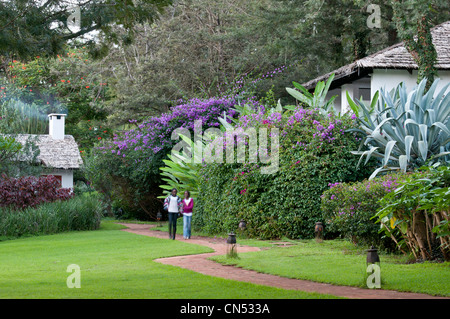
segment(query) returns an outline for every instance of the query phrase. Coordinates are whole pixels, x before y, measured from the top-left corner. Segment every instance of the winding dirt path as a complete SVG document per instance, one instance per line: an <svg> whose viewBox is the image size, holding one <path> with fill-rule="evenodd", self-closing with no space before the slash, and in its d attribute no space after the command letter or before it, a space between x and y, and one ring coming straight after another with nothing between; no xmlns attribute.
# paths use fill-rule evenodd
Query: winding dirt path
<svg viewBox="0 0 450 319"><path fill-rule="evenodd" d="M344 286L339 286L328 284L296 279L292 279L258 272L237 267L223 265L207 259L212 256L226 254L226 240L195 236L188 240L184 240L181 236L177 236L176 240L206 246L212 248L216 252L210 253L154 259L154 261L164 264L176 266L207 275L240 281L286 289L300 290L307 292L314 292L355 299L450 299L450 298L438 297L425 294L400 292L391 290L371 289L366 289ZM122 230L132 233L159 238L168 239L168 233L150 229L152 225L140 224L119 223L129 228ZM248 252L261 250L257 247L238 245L238 252Z"/></svg>

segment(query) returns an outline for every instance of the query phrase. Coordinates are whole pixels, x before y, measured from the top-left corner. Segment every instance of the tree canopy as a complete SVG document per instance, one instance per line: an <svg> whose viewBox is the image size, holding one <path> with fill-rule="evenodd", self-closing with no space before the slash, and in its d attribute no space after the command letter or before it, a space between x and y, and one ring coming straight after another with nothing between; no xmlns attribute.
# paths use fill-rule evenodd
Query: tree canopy
<svg viewBox="0 0 450 319"><path fill-rule="evenodd" d="M94 31L102 31L106 36L103 40L116 41L118 36L111 28L115 25L125 29L127 37L132 38L134 34L133 30L135 25L154 21L163 8L171 3L171 0L141 0L137 1L129 0L118 1L110 0L44 0L40 1L30 0L11 0L7 1L0 1L0 55L26 59L47 54L54 55L61 51L63 46L69 41L80 37ZM92 39L87 41L86 45L92 44L92 48L101 46L100 39L96 39L96 44ZM68 21L77 26L77 28L70 28Z"/></svg>

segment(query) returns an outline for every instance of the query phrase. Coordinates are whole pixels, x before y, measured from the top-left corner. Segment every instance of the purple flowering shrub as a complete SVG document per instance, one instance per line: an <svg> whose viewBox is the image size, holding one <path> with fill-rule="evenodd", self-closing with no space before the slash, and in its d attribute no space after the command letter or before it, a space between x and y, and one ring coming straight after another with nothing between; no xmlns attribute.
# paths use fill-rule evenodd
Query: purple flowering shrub
<svg viewBox="0 0 450 319"><path fill-rule="evenodd" d="M110 148L111 153L123 158L130 156L138 162L142 161L145 157L155 154L167 147L171 147L175 144L171 139L172 131L178 128L186 128L193 132L195 120L201 120L204 128L213 127L219 127L220 124L217 118L222 115L225 110L230 116L234 116L234 110L230 108L236 103L233 99L225 98L212 98L207 100L193 99L185 103L173 107L170 112L155 116L137 125L137 128L127 131L122 134L114 136L113 143L114 147ZM134 119L130 123L137 123Z"/></svg>
<svg viewBox="0 0 450 319"><path fill-rule="evenodd" d="M327 189L329 183L357 181L368 177L370 170L366 166L356 170L358 159L349 152L359 146L360 140L352 133L345 131L356 126L355 120L346 115L339 118L334 115L322 115L319 110L299 108L282 113L258 112L241 116L235 124L235 128L264 127L269 130L275 127L279 129L279 169L273 174L262 174L260 168L267 165L259 161L255 163L209 164L204 166L201 171L200 196L196 203L196 218L193 222L193 226L211 234L235 230L241 217L247 221L246 234L251 237L266 238L313 238L315 221L324 221L320 208L322 193Z"/></svg>
<svg viewBox="0 0 450 319"><path fill-rule="evenodd" d="M94 187L120 203L120 207L129 211L144 211L147 215L154 216L160 208L158 197L162 191L159 187L161 182L160 167L164 166L163 161L174 145L181 140L171 140L172 132L177 128L188 128L193 135L194 121L201 120L203 129L220 126L218 117L223 116L224 110L230 116L234 116L236 112L232 108L236 101L231 98L212 98L207 100L193 99L175 106L167 113L152 117L139 124L132 120L136 128L115 135L112 140L105 140L91 151L90 158L86 159L89 178L93 183Z"/></svg>
<svg viewBox="0 0 450 319"><path fill-rule="evenodd" d="M327 230L335 233L349 239L355 243L382 246L386 248L393 249L393 242L388 238L383 239L380 233L380 224L375 221L372 217L382 208L380 201L385 195L394 191L399 186L405 175L402 173L394 173L396 174L385 175L374 179L351 183L329 183L329 189L324 192L321 197L321 209L324 215Z"/></svg>

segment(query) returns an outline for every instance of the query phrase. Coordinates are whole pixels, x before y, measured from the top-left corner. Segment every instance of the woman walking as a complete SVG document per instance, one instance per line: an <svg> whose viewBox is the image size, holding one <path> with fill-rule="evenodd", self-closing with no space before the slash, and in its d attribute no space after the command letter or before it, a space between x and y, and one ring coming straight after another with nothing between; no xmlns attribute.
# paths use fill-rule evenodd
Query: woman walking
<svg viewBox="0 0 450 319"><path fill-rule="evenodd" d="M164 208L168 211L169 227L169 238L175 240L176 232L177 220L179 212L179 209L181 205L181 199L177 194L177 189L173 188L170 195L165 199L164 204Z"/></svg>
<svg viewBox="0 0 450 319"><path fill-rule="evenodd" d="M189 191L185 191L184 196L185 197L182 202L183 212L183 235L184 239L190 239L191 235L191 227L192 213L194 204L194 200L190 197L190 193Z"/></svg>

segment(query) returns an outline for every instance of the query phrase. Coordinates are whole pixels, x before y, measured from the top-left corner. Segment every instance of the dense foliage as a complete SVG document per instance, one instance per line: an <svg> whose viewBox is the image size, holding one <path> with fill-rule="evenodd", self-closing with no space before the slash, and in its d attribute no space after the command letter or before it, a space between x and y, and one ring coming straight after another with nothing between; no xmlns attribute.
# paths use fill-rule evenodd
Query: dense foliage
<svg viewBox="0 0 450 319"><path fill-rule="evenodd" d="M250 236L265 238L278 238L284 236L291 238L311 238L314 234L314 223L324 219L320 210L320 197L327 188L329 183L355 181L367 177L367 169L356 170L357 160L349 151L359 143L355 135L345 133L346 129L352 127L356 124L348 115L338 118L332 114L324 115L319 110L297 108L293 111L287 111L283 114L276 112L258 113L242 116L236 126L243 128L254 127L279 128L279 169L271 174L262 174L260 169L267 165L261 162L242 164L206 164L200 172L203 180L200 186L201 196L197 199L196 210L196 218L192 220L194 226L210 233L235 231L241 218L247 221L246 233Z"/></svg>
<svg viewBox="0 0 450 319"><path fill-rule="evenodd" d="M22 138L21 143L16 140L17 136L13 135L0 135L0 175L13 176L11 177L28 176L37 176L42 172L43 168L40 166L36 165L40 151L36 144L36 136L31 135L26 138ZM0 122L0 128L2 125L1 120Z"/></svg>
<svg viewBox="0 0 450 319"><path fill-rule="evenodd" d="M14 209L20 209L30 207L35 207L43 203L56 201L57 200L66 200L72 197L71 189L60 188L60 181L55 176L51 175L43 176L39 177L29 176L17 178L8 178L4 175L0 180L0 207L10 207Z"/></svg>
<svg viewBox="0 0 450 319"><path fill-rule="evenodd" d="M442 166L425 167L421 170L406 177L395 191L388 194L380 201L381 208L375 216L377 221L383 225L386 233L394 239L400 249L410 252L417 259L427 260L442 256L446 261L450 261L450 226L449 222L450 202L450 167Z"/></svg>
<svg viewBox="0 0 450 319"><path fill-rule="evenodd" d="M278 137L280 144L277 170L266 175L260 170L270 165L263 159L269 145L257 150L259 161L247 163L207 163L188 167L190 176L186 180L166 181L165 189L178 185L195 188L193 192L198 198L194 226L212 233L234 230L241 218L247 220L247 235L266 238L280 237L307 238L312 236L315 221L325 221L327 214L346 211L340 216L334 216L327 235L341 234L363 240L379 240L372 221L367 220L379 205L374 198L388 192L378 183L342 184L366 178L368 172L376 169L374 175L392 169L414 170L433 159L448 160L448 97L432 99L434 87L421 85L415 94L408 96L403 88L397 89L392 96L381 91L381 101L373 120L362 102L355 101L352 106L357 118L333 114L331 101L324 101L330 84L319 83L313 95L295 82L296 89L284 89L294 78L301 83L398 42L399 38L407 40L407 46L421 70L433 75L432 63L435 59L429 33L430 26L448 20L448 3L444 1L378 1L382 11L380 29L368 27L368 1L310 0L217 0L164 1L127 1L93 0L82 4L83 17L79 32L73 33L66 26L69 4L63 1L10 1L0 6L3 23L0 28L0 133L47 133L46 115L51 112L67 112L66 133L75 136L86 167L75 175L101 192L109 213L117 212L119 217L153 218L161 208L159 198L163 178L180 177L187 172L166 159L177 141L172 134L176 129L195 130L194 122L202 120L202 128L263 129L280 129L269 139L273 144ZM0 170L17 176L23 162L10 163L18 151L11 140L0 139ZM46 198L36 193L17 197L16 207L37 205ZM320 194L339 182L324 196L343 196L339 202L328 202L322 207L327 210L322 216ZM358 157L350 155L360 144L360 154L367 155L366 165L357 170ZM93 30L101 30L95 40L71 41ZM292 106L282 114L281 103L292 102L294 97L306 109ZM364 189L368 184L371 196L364 198ZM355 202L351 187L356 187L355 194L362 200ZM382 159L376 166L370 156ZM12 190L4 190L11 202ZM36 152L26 158L36 159ZM25 178L16 183L27 183Z"/></svg>
<svg viewBox="0 0 450 319"><path fill-rule="evenodd" d="M398 180L404 178L404 174L398 174L380 176L372 180L368 180L352 183L329 183L330 188L323 193L321 207L326 224L325 231L333 233L348 239L354 243L363 244L367 246L375 245L376 247L393 248L391 238L384 238L383 234L380 234L380 225L372 218L382 207L379 200L389 193L394 191L400 185Z"/></svg>
<svg viewBox="0 0 450 319"><path fill-rule="evenodd" d="M5 163L9 161L13 158L21 151L22 147L21 143L17 142L14 137L10 136L6 136L0 135L0 170L5 164Z"/></svg>
<svg viewBox="0 0 450 319"><path fill-rule="evenodd" d="M69 1L57 0L49 1L19 0L3 2L0 6L0 15L2 19L0 30L0 56L19 56L27 58L45 54L50 55L59 53L61 49L68 41L82 37L92 31L101 31L104 36L96 42L88 41L93 50L98 43L103 43L100 47L104 49L104 40L117 41L117 34L111 29L112 25L120 25L125 32L128 38L132 37L135 24L154 21L158 13L166 6L170 4L170 0L143 0L138 3L131 1L96 0L88 1ZM74 14L74 7L78 7L78 15ZM69 19L74 25L70 26ZM72 17L76 17L74 22Z"/></svg>
<svg viewBox="0 0 450 319"><path fill-rule="evenodd" d="M23 236L50 234L67 231L90 230L94 230L99 228L102 215L102 208L96 196L78 196L67 200L43 203L35 207L28 207L18 210L7 207L0 207L0 238L13 238Z"/></svg>
<svg viewBox="0 0 450 319"><path fill-rule="evenodd" d="M0 80L2 84L0 88L0 133L48 134L48 113L62 113L67 114L65 121L65 133L73 135L79 145L80 149L84 151L92 147L99 138L112 137L112 131L105 123L106 117L105 104L111 97L111 90L109 89L107 77L108 73L102 69L102 61L92 60L85 47L69 49L55 57L37 57L33 60L26 63L13 59L8 65L6 79Z"/></svg>
<svg viewBox="0 0 450 319"><path fill-rule="evenodd" d="M434 5L440 1L418 0L399 0L392 1L393 17L398 33L400 39L405 43L405 47L411 55L418 66L418 77L417 81L419 82L423 79L427 80L426 88L429 88L437 76L437 69L435 65L437 61L437 53L435 48L430 30L432 26L430 22L435 12Z"/></svg>
<svg viewBox="0 0 450 319"><path fill-rule="evenodd" d="M16 99L4 100L4 98L2 103L0 100L0 132L4 134L44 134L48 132L48 119L47 115L42 113L40 107L36 104L28 104ZM6 93L4 93L4 97L6 97Z"/></svg>
<svg viewBox="0 0 450 319"><path fill-rule="evenodd" d="M158 117L153 117L140 124L134 129L117 134L112 141L107 141L92 150L90 156L86 158L86 172L95 187L111 198L115 198L117 204L122 210L146 212L140 216L154 217L161 208L161 203L157 198L161 193L159 186L161 179L159 167L164 166L163 160L167 158L167 155L178 141L172 139L172 132L178 128L184 128L193 131L195 121L201 121L203 128L220 126L217 118L225 112L233 116L234 112L231 108L235 103L234 99L226 98L213 98L205 100L194 99L173 107L171 111Z"/></svg>
<svg viewBox="0 0 450 319"><path fill-rule="evenodd" d="M375 3L359 0L219 0L213 2L204 0L175 1L154 25L139 25L136 41L128 46L113 48L109 58L116 63L114 81L118 98L112 102L115 112L110 116L116 121L122 121L130 116L137 118L164 106L167 102L178 98L207 97L221 95L223 83L244 82L251 74L250 81L256 77L260 79L254 89L259 99L273 86L276 96L285 102L289 97L285 89L294 80L303 83L373 53L400 42L394 20L392 0L380 0ZM428 1L429 21L433 26L448 20L448 1L435 0ZM380 5L380 26L373 28L368 27L369 14L368 5ZM417 23L409 15L421 10L413 5L399 5L407 17L402 20L411 25ZM142 84L151 89L142 91Z"/></svg>

